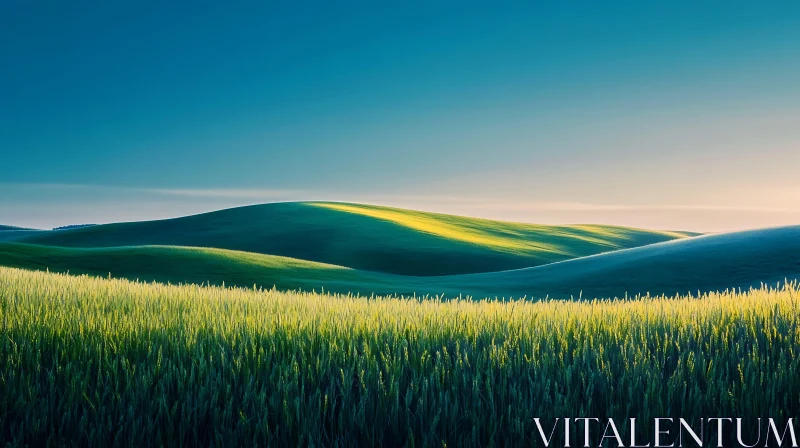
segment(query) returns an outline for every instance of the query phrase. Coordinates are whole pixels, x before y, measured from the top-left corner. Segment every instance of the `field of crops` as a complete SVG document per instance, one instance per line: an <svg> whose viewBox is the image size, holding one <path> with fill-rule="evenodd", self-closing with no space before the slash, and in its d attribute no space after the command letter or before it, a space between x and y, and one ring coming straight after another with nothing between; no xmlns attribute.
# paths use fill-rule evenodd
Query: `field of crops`
<svg viewBox="0 0 800 448"><path fill-rule="evenodd" d="M66 445L122 446L201 445L344 446L365 445L450 446L533 445L538 438L533 418L635 416L643 421L674 415L688 419L709 416L789 418L800 414L800 292L796 285L740 293L712 294L696 298L650 298L613 302L476 302L354 297L138 283L0 268L0 438L13 446Z"/></svg>

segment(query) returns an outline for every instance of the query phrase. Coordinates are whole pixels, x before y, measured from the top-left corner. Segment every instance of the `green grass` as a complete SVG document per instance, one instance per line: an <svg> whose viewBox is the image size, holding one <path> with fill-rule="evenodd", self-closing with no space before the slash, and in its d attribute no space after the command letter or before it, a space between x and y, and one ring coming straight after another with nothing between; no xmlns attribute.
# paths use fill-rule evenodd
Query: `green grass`
<svg viewBox="0 0 800 448"><path fill-rule="evenodd" d="M620 297L639 294L684 294L756 286L800 278L800 227L778 228L692 238L618 251L521 270L439 277L409 277L358 270L282 257L217 249L148 246L111 248L72 248L50 247L13 243L0 244L0 265L22 268L95 275L176 283L206 283L248 287L255 285L266 288L276 287L281 290L296 289L368 294L404 294L488 297L568 298L573 297Z"/></svg>
<svg viewBox="0 0 800 448"><path fill-rule="evenodd" d="M282 256L378 272L423 276L485 272L535 266L582 256L681 238L691 234L676 232L663 232L608 226L547 226L502 222L374 206L334 203L274 203L238 208L168 220L102 225L79 229L43 233L20 241L42 245L76 247L108 247L154 245L210 247Z"/></svg>
<svg viewBox="0 0 800 448"><path fill-rule="evenodd" d="M688 419L711 416L772 417L781 422L800 413L800 302L797 287L688 298L664 298L611 302L485 302L379 299L134 283L0 268L0 438L13 446L73 445L116 446L236 445L287 446L449 446L532 445L537 434L533 420L567 416L637 418L646 435L653 417L678 416ZM707 447L717 434L706 430Z"/></svg>

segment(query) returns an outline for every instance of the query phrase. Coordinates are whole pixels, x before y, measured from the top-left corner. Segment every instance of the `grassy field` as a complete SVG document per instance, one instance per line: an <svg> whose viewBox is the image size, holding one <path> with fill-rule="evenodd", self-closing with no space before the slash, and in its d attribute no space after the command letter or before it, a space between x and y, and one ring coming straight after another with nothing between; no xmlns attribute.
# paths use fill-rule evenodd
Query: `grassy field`
<svg viewBox="0 0 800 448"><path fill-rule="evenodd" d="M69 445L120 446L202 445L341 446L372 445L447 446L532 445L538 436L532 420L567 416L636 417L645 425L652 417L679 416L688 419L709 416L770 417L785 419L800 414L800 326L800 291L792 284L781 290L761 290L738 294L713 294L697 298L664 298L611 302L488 302L382 299L137 283L0 268L0 438L13 446ZM717 434L706 430L708 444Z"/></svg>
<svg viewBox="0 0 800 448"><path fill-rule="evenodd" d="M663 232L608 226L548 226L502 222L375 206L335 203L273 203L231 209L168 220L112 224L38 234L19 241L41 245L75 247L112 247L154 245L208 247L282 256L377 272L421 276L486 272L535 266L598 253L676 239L695 234L676 232Z"/></svg>
<svg viewBox="0 0 800 448"><path fill-rule="evenodd" d="M23 268L93 275L176 283L191 283L270 288L274 286L281 290L331 291L340 293L430 295L489 297L567 298L574 297L620 297L639 294L684 294L756 286L791 280L800 280L800 226L796 226L690 238L601 254L532 268L491 273L436 277L410 277L358 270L283 257L217 249L147 246L112 248L77 248L51 247L13 243L0 244L0 265Z"/></svg>

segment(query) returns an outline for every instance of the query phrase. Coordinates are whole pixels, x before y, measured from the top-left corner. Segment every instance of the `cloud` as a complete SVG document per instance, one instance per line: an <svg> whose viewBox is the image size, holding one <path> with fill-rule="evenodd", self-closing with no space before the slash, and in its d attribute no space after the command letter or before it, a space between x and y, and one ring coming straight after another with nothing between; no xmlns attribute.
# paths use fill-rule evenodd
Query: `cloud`
<svg viewBox="0 0 800 448"><path fill-rule="evenodd" d="M738 203L717 204L713 203L662 204L527 200L523 198L494 195L418 193L408 194L356 191L279 189L195 188L149 188L62 184L0 184L0 223L43 228L86 222L112 222L169 218L251 204L284 201L335 201L374 204L477 217L546 224L587 223L627 225L638 227L717 231L800 223L800 202L790 200L797 191L791 187L765 195L756 191L744 192L740 195L728 195L722 199L742 201Z"/></svg>
<svg viewBox="0 0 800 448"><path fill-rule="evenodd" d="M521 202L517 204L509 203L508 207L520 211L528 210L529 211L672 211L697 211L748 212L789 213L794 213L800 211L799 209L770 207L709 205L699 204L676 204L654 205L608 204L599 204L575 202L554 202L532 203Z"/></svg>
<svg viewBox="0 0 800 448"><path fill-rule="evenodd" d="M300 196L309 193L303 190L261 189L184 189L158 188L154 189L146 188L138 190L143 192L174 196L189 197L222 198L257 199L273 199Z"/></svg>
<svg viewBox="0 0 800 448"><path fill-rule="evenodd" d="M17 184L0 183L0 189L24 197L29 193L74 193L79 200L81 192L87 197L136 197L140 199L153 195L179 198L259 200L267 201L288 200L306 201L317 200L366 203L391 205L402 204L409 207L454 206L479 209L484 211L499 210L519 212L530 212L543 211L554 212L673 211L786 213L800 213L800 205L787 199L800 196L800 190L792 188L769 191L772 198L781 197L783 206L770 206L748 205L690 204L649 204L599 203L572 201L531 201L520 198L508 198L488 196L425 194L415 194L371 193L346 191L285 189L193 188L153 188L68 184Z"/></svg>

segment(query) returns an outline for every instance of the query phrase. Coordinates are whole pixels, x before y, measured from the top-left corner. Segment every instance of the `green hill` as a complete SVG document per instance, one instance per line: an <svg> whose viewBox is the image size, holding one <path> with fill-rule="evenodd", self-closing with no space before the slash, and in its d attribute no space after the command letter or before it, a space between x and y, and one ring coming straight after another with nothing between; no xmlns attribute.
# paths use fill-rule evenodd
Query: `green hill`
<svg viewBox="0 0 800 448"><path fill-rule="evenodd" d="M245 287L256 285L267 288L317 290L324 289L331 292L370 294L444 294L449 296L498 297L566 298L582 296L588 298L646 294L681 294L757 286L762 282L777 283L785 279L800 280L800 226L796 226L698 237L608 253L531 268L499 272L436 277L412 277L364 271L283 257L217 249L154 246L105 248L78 248L48 247L15 243L0 244L0 265L32 269L99 275L174 283L205 283L235 285Z"/></svg>
<svg viewBox="0 0 800 448"><path fill-rule="evenodd" d="M608 253L531 268L511 271L435 278L435 284L444 290L460 288L478 296L491 295L568 298L573 297L619 297L638 294L669 295L693 293L738 288L758 287L762 283L773 284L787 280L800 280L800 225L697 237Z"/></svg>
<svg viewBox="0 0 800 448"><path fill-rule="evenodd" d="M36 229L5 225L0 225L0 231L29 231L38 230Z"/></svg>
<svg viewBox="0 0 800 448"><path fill-rule="evenodd" d="M42 231L36 230L19 229L9 228L6 226L6 229L0 229L0 242L7 241L14 241L35 235Z"/></svg>
<svg viewBox="0 0 800 448"><path fill-rule="evenodd" d="M33 244L70 247L109 247L155 245L209 247L283 256L365 270L397 274L423 276L485 272L530 267L620 249L661 242L693 235L681 232L662 232L610 226L579 225L571 226L549 226L503 222L367 205L316 202L312 203L276 203L243 207L167 220L111 224L39 234L20 241Z"/></svg>
<svg viewBox="0 0 800 448"><path fill-rule="evenodd" d="M28 269L105 276L135 280L219 285L224 284L245 287L257 286L267 288L275 286L282 290L321 290L324 285L326 290L346 293L352 291L362 292L375 291L388 292L401 283L403 277L359 271L343 267L276 256L219 249L182 247L152 246L97 248L76 248L54 247L14 243L0 243L0 265Z"/></svg>

